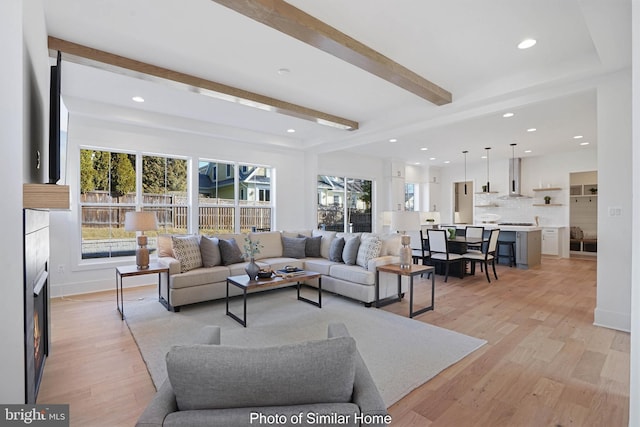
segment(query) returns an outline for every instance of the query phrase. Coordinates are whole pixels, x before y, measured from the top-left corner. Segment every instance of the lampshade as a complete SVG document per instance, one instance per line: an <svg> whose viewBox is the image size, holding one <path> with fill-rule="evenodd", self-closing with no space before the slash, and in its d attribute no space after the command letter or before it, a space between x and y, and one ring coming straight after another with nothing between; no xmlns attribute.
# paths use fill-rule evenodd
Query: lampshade
<svg viewBox="0 0 640 427"><path fill-rule="evenodd" d="M420 216L419 212L415 211L393 211L391 214L391 230L403 232L410 231L417 231L421 229L420 224Z"/></svg>
<svg viewBox="0 0 640 427"><path fill-rule="evenodd" d="M153 212L136 211L134 212L126 212L124 226L126 231L150 231L158 229L158 225L155 213Z"/></svg>
<svg viewBox="0 0 640 427"><path fill-rule="evenodd" d="M382 214L382 225L385 226L390 226L391 222L391 218L392 212L390 211L383 211Z"/></svg>

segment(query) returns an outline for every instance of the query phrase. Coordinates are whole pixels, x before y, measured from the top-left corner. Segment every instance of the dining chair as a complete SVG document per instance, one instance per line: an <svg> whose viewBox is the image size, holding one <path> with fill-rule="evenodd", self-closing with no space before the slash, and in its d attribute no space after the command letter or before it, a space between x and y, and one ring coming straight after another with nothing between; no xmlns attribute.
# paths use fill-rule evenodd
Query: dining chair
<svg viewBox="0 0 640 427"><path fill-rule="evenodd" d="M490 234L488 243L481 252L473 251L468 252L462 255L465 260L471 262L471 274L475 274L475 264L479 263L483 266L486 277L489 283L491 282L488 265L491 263L494 275L496 280L498 279L495 266L496 258L496 249L500 230L496 229L490 231Z"/></svg>
<svg viewBox="0 0 640 427"><path fill-rule="evenodd" d="M466 226L465 231L465 237L468 239L482 239L484 235L484 227L478 226ZM472 249L482 251L482 243L467 243L467 247Z"/></svg>
<svg viewBox="0 0 640 427"><path fill-rule="evenodd" d="M424 242L424 235L422 230L412 232L407 232L411 237L412 256L414 264L418 264L427 265L426 261L428 258L426 251L426 246Z"/></svg>
<svg viewBox="0 0 640 427"><path fill-rule="evenodd" d="M464 262L463 256L458 254L450 253L448 249L446 230L427 230L428 242L428 249L429 258L432 263L445 263L445 282L447 282L449 271L449 265L452 263L457 263ZM461 269L462 273L462 278L464 275L464 269Z"/></svg>

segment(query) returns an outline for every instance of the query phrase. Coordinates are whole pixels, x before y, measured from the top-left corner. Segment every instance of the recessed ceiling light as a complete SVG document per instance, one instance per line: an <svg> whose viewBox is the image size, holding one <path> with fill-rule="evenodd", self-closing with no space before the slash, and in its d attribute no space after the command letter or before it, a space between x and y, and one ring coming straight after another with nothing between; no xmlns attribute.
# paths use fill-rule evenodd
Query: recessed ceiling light
<svg viewBox="0 0 640 427"><path fill-rule="evenodd" d="M419 165L422 163L418 162L415 162L414 165Z"/></svg>
<svg viewBox="0 0 640 427"><path fill-rule="evenodd" d="M427 147L423 147L419 149L422 151L426 151L429 149Z"/></svg>
<svg viewBox="0 0 640 427"><path fill-rule="evenodd" d="M531 150L525 150L524 153L530 153L533 151Z"/></svg>
<svg viewBox="0 0 640 427"><path fill-rule="evenodd" d="M481 159L486 159L487 157L488 156L485 155L481 156Z"/></svg>
<svg viewBox="0 0 640 427"><path fill-rule="evenodd" d="M397 142L397 139L396 138L393 138L389 139L389 142L393 142L391 143Z"/></svg>
<svg viewBox="0 0 640 427"><path fill-rule="evenodd" d="M288 131L286 132L291 133L295 133L296 131L296 130L291 128L286 130Z"/></svg>
<svg viewBox="0 0 640 427"><path fill-rule="evenodd" d="M511 112L507 112L509 113L504 113L502 117L507 118L513 117L515 114Z"/></svg>
<svg viewBox="0 0 640 427"><path fill-rule="evenodd" d="M521 49L527 49L532 47L538 42L534 39L525 39L518 44L518 48Z"/></svg>
<svg viewBox="0 0 640 427"><path fill-rule="evenodd" d="M574 139L581 139L584 137L581 135L577 135L572 138Z"/></svg>
<svg viewBox="0 0 640 427"><path fill-rule="evenodd" d="M428 159L432 161L435 160L437 159L434 157L431 157Z"/></svg>
<svg viewBox="0 0 640 427"><path fill-rule="evenodd" d="M451 162L448 160L443 162L446 164L449 164Z"/></svg>
<svg viewBox="0 0 640 427"><path fill-rule="evenodd" d="M538 129L534 128L531 128L527 129L527 132L534 132Z"/></svg>
<svg viewBox="0 0 640 427"><path fill-rule="evenodd" d="M589 142L582 142L578 145L584 146L589 145Z"/></svg>
<svg viewBox="0 0 640 427"><path fill-rule="evenodd" d="M280 75L287 75L291 72L290 69L286 68L281 68L277 70L277 73Z"/></svg>
<svg viewBox="0 0 640 427"><path fill-rule="evenodd" d="M136 96L132 97L133 102L142 103L145 101L143 97L139 96Z"/></svg>

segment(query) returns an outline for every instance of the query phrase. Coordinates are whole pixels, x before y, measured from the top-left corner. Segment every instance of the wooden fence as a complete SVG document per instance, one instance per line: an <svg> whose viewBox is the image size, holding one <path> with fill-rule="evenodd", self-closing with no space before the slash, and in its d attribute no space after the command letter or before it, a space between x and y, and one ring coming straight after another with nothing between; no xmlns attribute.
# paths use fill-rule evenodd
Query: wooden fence
<svg viewBox="0 0 640 427"><path fill-rule="evenodd" d="M82 209L82 226L88 228L123 228L126 212L135 211L135 195L125 195L121 197L112 197L106 192L90 192L81 195L81 203L88 203L103 204L114 203L110 206L95 206L85 205ZM187 230L189 211L186 198L181 195L144 195L145 210L155 212L161 229L172 230ZM230 204L230 206L209 206L201 204L198 209L199 228L202 233L209 233L234 232L235 216L236 208L233 204L233 200L218 201L222 204ZM253 229L266 230L271 229L271 207L240 206L240 231L249 231ZM118 204L129 204L129 206L118 206Z"/></svg>

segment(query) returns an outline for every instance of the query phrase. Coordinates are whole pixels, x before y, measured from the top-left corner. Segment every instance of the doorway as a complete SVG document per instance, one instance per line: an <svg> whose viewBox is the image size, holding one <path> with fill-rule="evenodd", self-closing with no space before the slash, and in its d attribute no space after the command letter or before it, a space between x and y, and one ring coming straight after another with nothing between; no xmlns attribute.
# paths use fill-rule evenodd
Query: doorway
<svg viewBox="0 0 640 427"><path fill-rule="evenodd" d="M454 223L459 224L473 224L473 195L474 193L472 181L454 182L454 189L453 187L454 195Z"/></svg>
<svg viewBox="0 0 640 427"><path fill-rule="evenodd" d="M597 171L570 173L570 239L569 246L571 255L580 255L597 256L597 220L598 198Z"/></svg>

